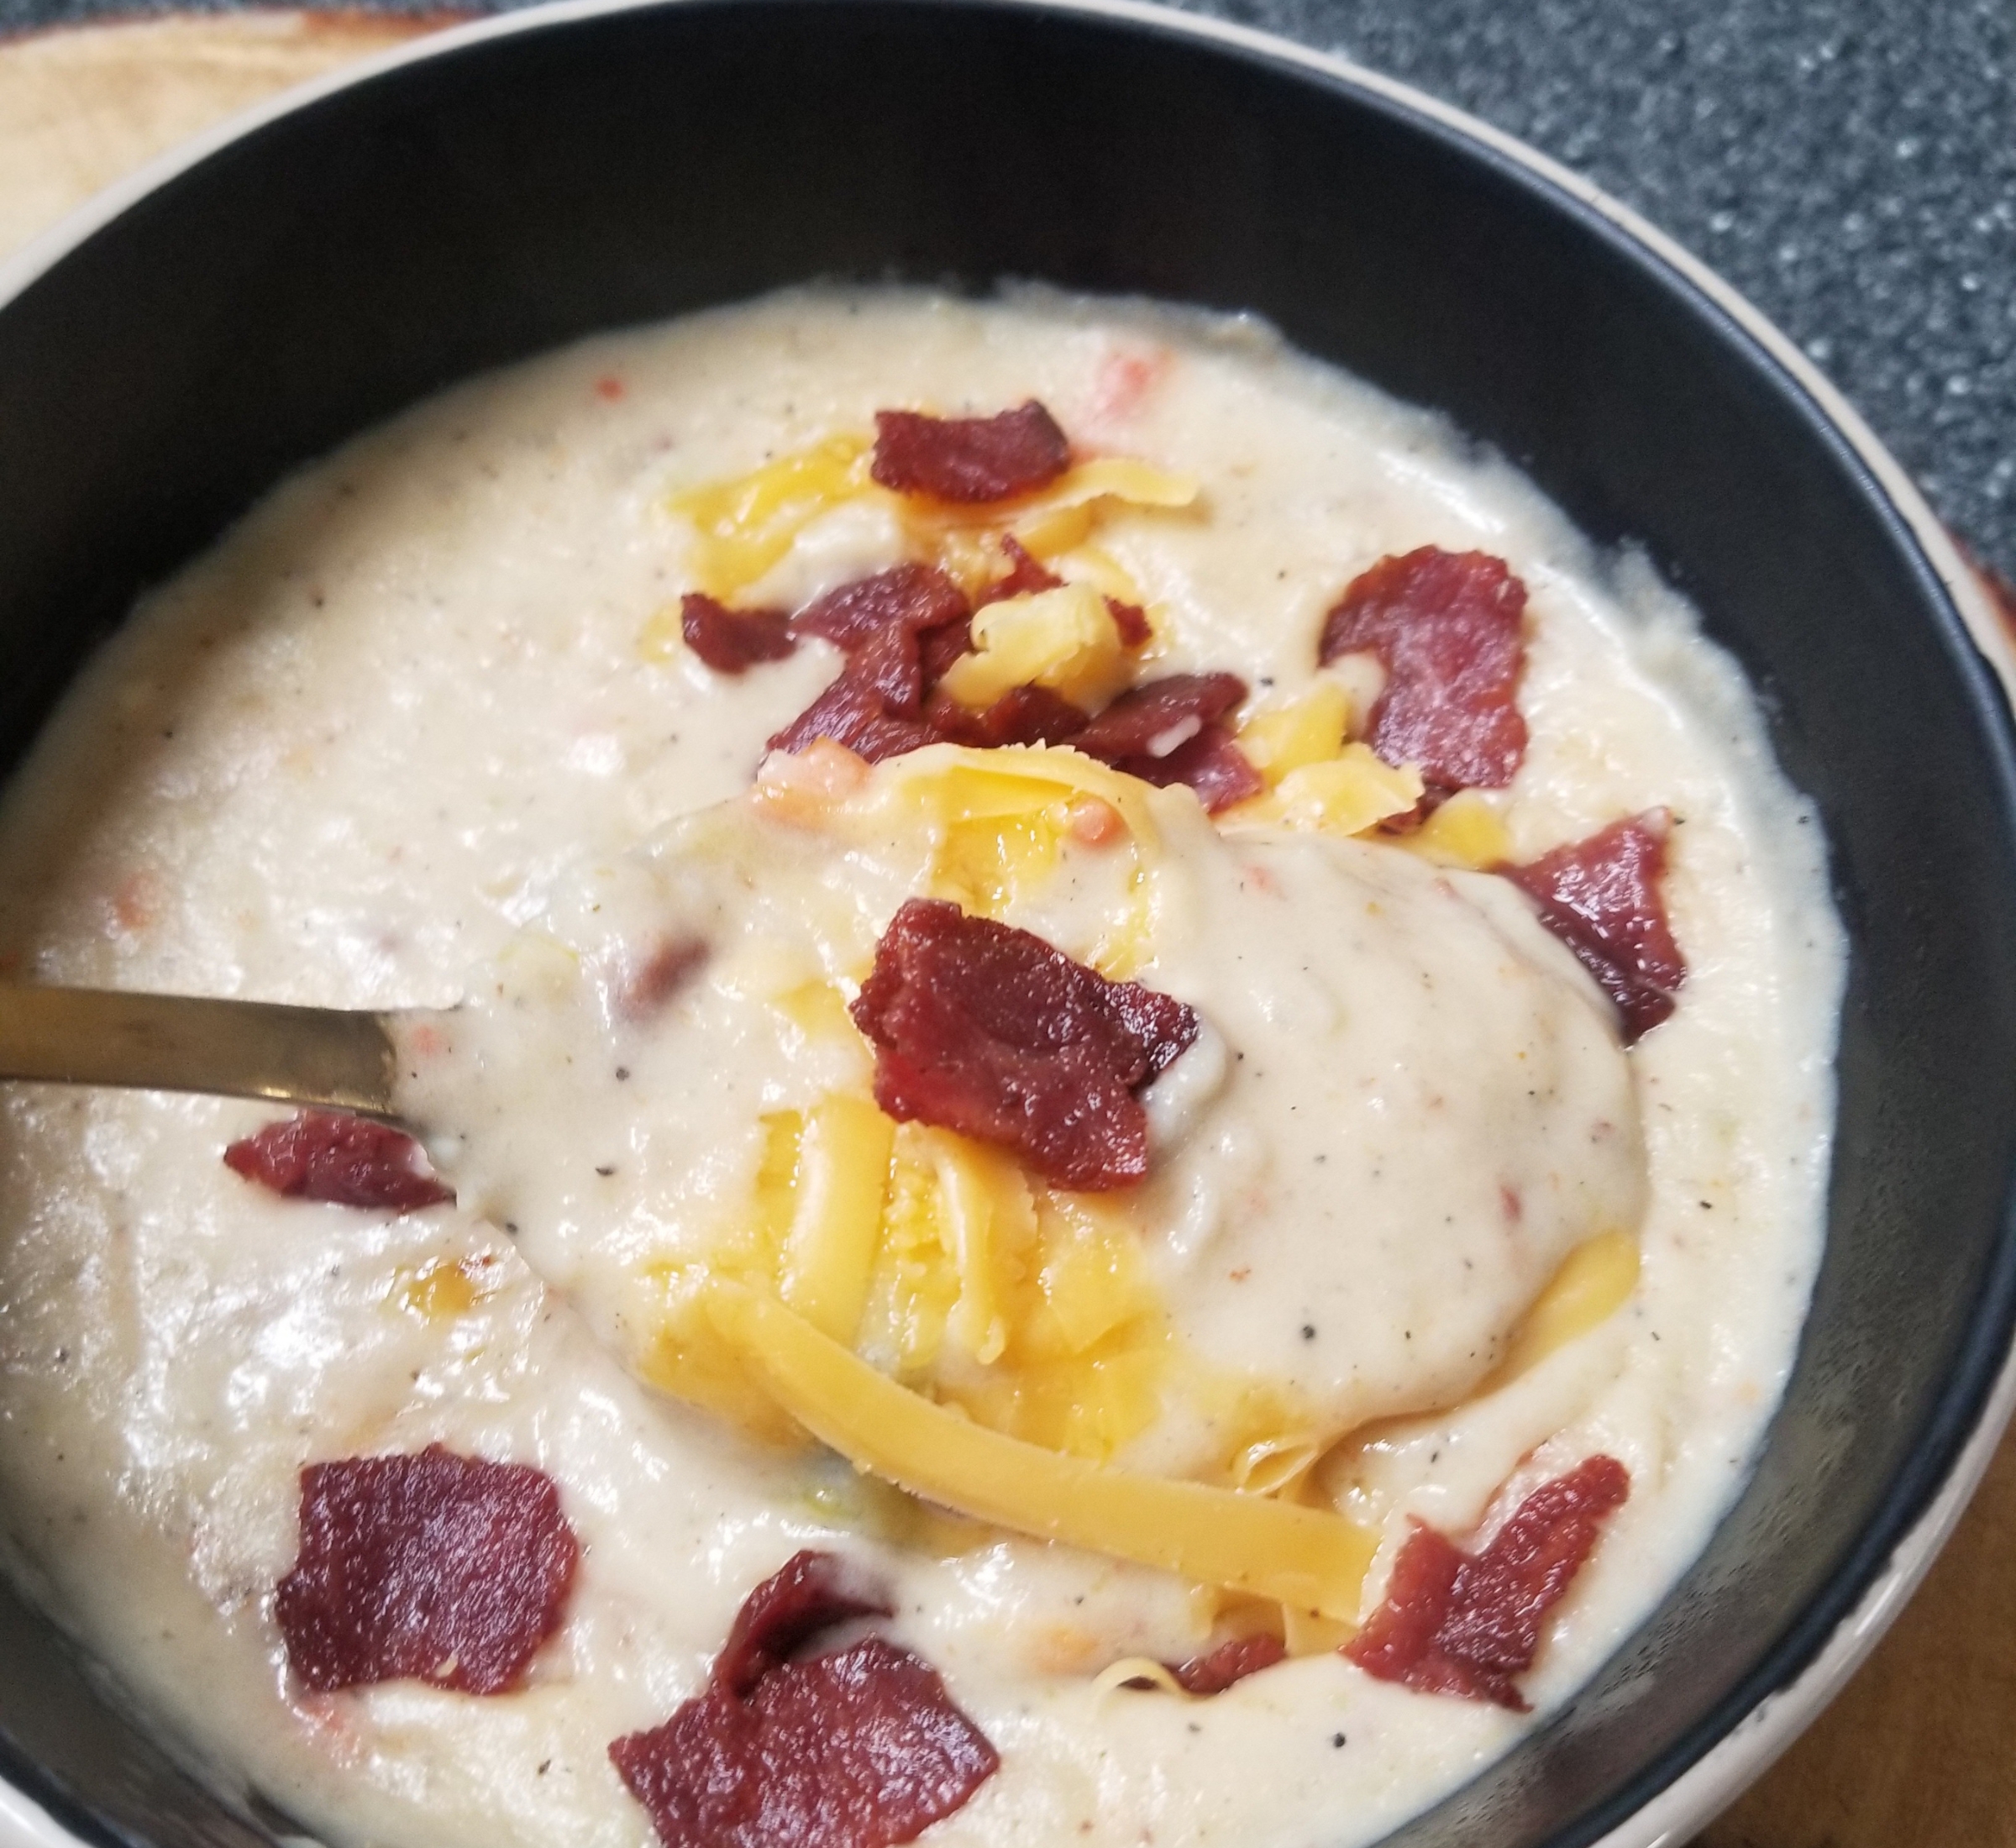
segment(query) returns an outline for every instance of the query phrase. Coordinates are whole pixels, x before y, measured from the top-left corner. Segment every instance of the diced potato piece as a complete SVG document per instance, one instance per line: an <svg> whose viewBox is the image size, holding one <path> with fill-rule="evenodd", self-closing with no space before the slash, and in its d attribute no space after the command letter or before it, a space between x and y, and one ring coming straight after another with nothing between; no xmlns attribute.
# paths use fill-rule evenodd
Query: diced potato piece
<svg viewBox="0 0 2016 1848"><path fill-rule="evenodd" d="M1501 864L1510 858L1511 838L1495 808L1483 795L1473 790L1459 791L1436 809L1420 829L1404 843L1438 864L1485 869Z"/></svg>
<svg viewBox="0 0 2016 1848"><path fill-rule="evenodd" d="M955 661L941 682L950 696L971 710L983 709L1015 687L1032 683L1047 686L1089 711L1108 701L1126 683L1132 671L1113 620L1097 590L1087 584L1068 584L1058 589L1002 601L983 608L973 619L975 652Z"/></svg>
<svg viewBox="0 0 2016 1848"><path fill-rule="evenodd" d="M1420 801L1424 787L1420 774L1411 767L1394 768L1383 763L1366 744L1352 743L1334 759L1303 765L1284 776L1278 790L1284 822L1289 827L1352 835L1362 833L1385 818L1408 811Z"/></svg>
<svg viewBox="0 0 2016 1848"><path fill-rule="evenodd" d="M1268 785L1274 789L1291 773L1305 766L1339 758L1343 751L1349 716L1349 698L1341 685L1320 679L1301 699L1256 713L1238 732L1239 746Z"/></svg>

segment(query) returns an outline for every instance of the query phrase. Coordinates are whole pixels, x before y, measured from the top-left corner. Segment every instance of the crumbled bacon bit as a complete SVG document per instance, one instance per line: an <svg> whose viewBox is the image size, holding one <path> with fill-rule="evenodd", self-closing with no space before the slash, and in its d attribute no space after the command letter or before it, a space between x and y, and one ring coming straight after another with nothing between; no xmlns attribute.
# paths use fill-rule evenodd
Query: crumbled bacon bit
<svg viewBox="0 0 2016 1848"><path fill-rule="evenodd" d="M747 1600L706 1690L659 1727L618 1739L608 1749L616 1769L647 1811L665 1848L880 1848L907 1842L963 1805L1000 1763L993 1746L953 1701L927 1662L875 1635L809 1661L786 1659L819 1630L852 1616L885 1614L884 1607L841 1590L831 1555L802 1551Z"/></svg>
<svg viewBox="0 0 2016 1848"><path fill-rule="evenodd" d="M964 594L951 579L933 566L906 563L827 591L790 619L794 633L819 637L852 654L883 631L894 626L916 633L965 621L971 611Z"/></svg>
<svg viewBox="0 0 2016 1848"><path fill-rule="evenodd" d="M975 601L981 606L1011 597L1033 595L1061 587L1064 581L1038 561L1011 534L1002 537L1001 548L1010 564L1009 571L990 584Z"/></svg>
<svg viewBox="0 0 2016 1848"><path fill-rule="evenodd" d="M704 964L710 953L706 943L696 937L681 937L663 942L654 948L624 988L622 1000L623 1012L633 1019L648 1016L664 1006Z"/></svg>
<svg viewBox="0 0 2016 1848"><path fill-rule="evenodd" d="M1142 648L1152 638L1152 629L1144 607L1107 596L1105 600L1107 609L1116 625L1123 647L1131 649Z"/></svg>
<svg viewBox="0 0 2016 1848"><path fill-rule="evenodd" d="M871 762L905 753L939 740L939 732L919 719L923 696L952 661L970 649L969 605L958 585L935 568L907 563L827 593L790 620L793 633L819 636L841 648L849 657L845 669L806 710L768 741L771 748L795 753L817 738L826 738Z"/></svg>
<svg viewBox="0 0 2016 1848"><path fill-rule="evenodd" d="M300 1541L296 1564L278 1585L275 1609L294 1677L320 1692L410 1677L460 1692L492 1695L517 1685L538 1648L557 1630L580 1554L552 1479L535 1467L462 1457L434 1445L417 1455L379 1456L311 1465L300 1473Z"/></svg>
<svg viewBox="0 0 2016 1848"><path fill-rule="evenodd" d="M1263 792L1266 784L1226 726L1212 722L1164 758L1147 757L1122 759L1116 767L1160 786L1184 785L1194 791L1207 813L1214 814Z"/></svg>
<svg viewBox="0 0 2016 1848"><path fill-rule="evenodd" d="M858 680L850 669L843 672L804 711L767 741L770 750L796 753L819 739L827 739L870 763L906 753L940 740L937 732L916 717L892 711L873 687Z"/></svg>
<svg viewBox="0 0 2016 1848"><path fill-rule="evenodd" d="M1320 663L1362 651L1378 656L1388 678L1370 715L1371 746L1387 764L1417 765L1426 782L1446 789L1505 786L1523 762L1528 732L1515 699L1524 664L1522 626L1526 588L1500 559L1480 552L1451 554L1431 546L1381 559L1352 581L1326 618L1319 648Z"/></svg>
<svg viewBox="0 0 2016 1848"><path fill-rule="evenodd" d="M942 691L936 696L923 716L938 740L977 748L1060 743L1074 738L1087 723L1086 713L1052 689L1034 684L1012 688L978 714L966 710Z"/></svg>
<svg viewBox="0 0 2016 1848"><path fill-rule="evenodd" d="M1282 1640L1265 1633L1231 1639L1205 1654L1178 1664L1165 1664L1179 1685L1192 1695L1206 1696L1219 1693L1239 1681L1285 1660L1287 1651Z"/></svg>
<svg viewBox="0 0 2016 1848"><path fill-rule="evenodd" d="M235 1172L283 1195L367 1209L387 1209L402 1213L454 1201L454 1193L427 1168L423 1151L413 1137L384 1123L335 1112L310 1110L267 1126L227 1147L222 1159Z"/></svg>
<svg viewBox="0 0 2016 1848"><path fill-rule="evenodd" d="M681 599L682 632L686 643L708 667L724 674L740 675L753 664L785 659L795 652L798 642L790 631L789 613L774 609L734 611L702 593L687 593Z"/></svg>
<svg viewBox="0 0 2016 1848"><path fill-rule="evenodd" d="M1528 1708L1514 1680L1530 1668L1538 1651L1545 1616L1564 1594L1595 1543L1602 1520L1629 1495L1630 1475L1618 1460L1599 1454L1529 1494L1484 1549L1467 1554L1434 1529L1419 1524L1394 1563L1383 1603L1342 1651L1350 1660L1377 1678L1401 1682L1419 1690L1490 1701L1519 1712Z"/></svg>
<svg viewBox="0 0 2016 1848"><path fill-rule="evenodd" d="M883 1598L848 1588L843 1580L842 1562L833 1554L806 1548L795 1555L780 1571L758 1586L742 1605L713 1670L714 1683L738 1697L746 1697L762 1679L821 1632L856 1617L893 1615L893 1609Z"/></svg>
<svg viewBox="0 0 2016 1848"><path fill-rule="evenodd" d="M1147 1172L1147 1117L1136 1092L1168 1066L1197 1037L1196 1014L1176 999L1132 983L1113 983L1028 932L963 913L950 901L911 899L900 908L879 942L873 970L850 1011L877 1050L876 1101L891 1117L937 1125L1015 1151L1054 1185L1084 1190L1109 1190L1141 1179Z"/></svg>
<svg viewBox="0 0 2016 1848"><path fill-rule="evenodd" d="M1239 705L1248 691L1244 680L1229 673L1175 675L1145 683L1125 692L1108 705L1074 742L1086 754L1115 765L1131 759L1167 756Z"/></svg>
<svg viewBox="0 0 2016 1848"><path fill-rule="evenodd" d="M877 483L895 491L965 505L995 501L1039 489L1065 472L1070 464L1068 440L1044 407L1032 399L1019 407L987 417L943 419L907 411L879 411L871 473Z"/></svg>
<svg viewBox="0 0 2016 1848"><path fill-rule="evenodd" d="M1671 1016L1688 969L1672 933L1662 889L1671 817L1663 811L1654 811L1614 823L1582 842L1561 847L1528 864L1497 869L1537 901L1541 921L1587 967L1618 1006L1627 1046Z"/></svg>
<svg viewBox="0 0 2016 1848"><path fill-rule="evenodd" d="M1194 790L1210 813L1259 793L1265 785L1221 720L1242 701L1248 691L1243 680L1229 673L1177 675L1143 684L1120 696L1070 741L1075 749L1161 787L1180 783Z"/></svg>

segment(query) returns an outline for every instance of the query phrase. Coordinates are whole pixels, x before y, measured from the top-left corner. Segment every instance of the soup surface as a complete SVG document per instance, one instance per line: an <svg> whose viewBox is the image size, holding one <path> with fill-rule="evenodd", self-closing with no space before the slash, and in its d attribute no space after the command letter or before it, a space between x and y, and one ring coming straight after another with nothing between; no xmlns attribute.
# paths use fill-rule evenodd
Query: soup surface
<svg viewBox="0 0 2016 1848"><path fill-rule="evenodd" d="M831 1555L984 1752L959 1790L911 1819L936 1843L1368 1841L1475 1772L1589 1675L1684 1568L1742 1481L1787 1374L1819 1252L1841 952L1812 816L1778 777L1741 678L1639 561L1598 558L1515 471L1248 322L1022 292L983 304L916 292L817 291L599 339L444 394L291 479L138 612L81 678L0 811L0 973L16 979L231 995L403 1014L404 1096L452 1200L380 1207L282 1195L245 1148L283 1112L245 1102L11 1086L0 1099L0 1495L10 1567L228 1791L252 1790L331 1843L636 1844L680 1836L621 1751L701 1699L744 1599L804 1549ZM495 1693L459 1655L376 1679L323 1672L276 1589L309 1565L303 1467L428 1449L538 1472L577 1550ZM1493 1665L1443 1626L1423 1668L1383 1654L1412 1580L1395 1565L1425 1528L1483 1560L1545 1484L1596 1479L1617 1491L1545 1539L1573 1555L1533 1611L1537 1654ZM989 418L1037 402L1069 450L951 497L947 426L876 417ZM1429 664L1394 609L1444 570L1483 643ZM862 585L904 565L953 615L849 629ZM986 1056L918 1048L945 1010L995 1034ZM1063 995L1107 1058L1055 1052ZM1011 694L1021 743L980 736ZM900 690L832 703L886 669ZM910 438L937 486L904 480Z"/></svg>

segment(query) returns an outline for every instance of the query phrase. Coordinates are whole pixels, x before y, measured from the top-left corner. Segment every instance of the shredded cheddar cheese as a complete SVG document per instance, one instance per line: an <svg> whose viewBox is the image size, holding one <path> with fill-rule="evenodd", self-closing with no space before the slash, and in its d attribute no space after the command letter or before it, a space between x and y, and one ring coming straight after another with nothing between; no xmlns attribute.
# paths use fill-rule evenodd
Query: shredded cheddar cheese
<svg viewBox="0 0 2016 1848"><path fill-rule="evenodd" d="M1335 681L1320 679L1301 699L1255 713L1240 729L1237 738L1242 749L1270 789L1277 788L1288 774L1305 766L1340 758L1344 750L1350 712L1348 696Z"/></svg>
<svg viewBox="0 0 2016 1848"><path fill-rule="evenodd" d="M1378 1535L1336 1515L1268 1498L1125 1472L1000 1435L900 1385L774 1300L726 1283L708 1291L705 1307L716 1328L780 1406L815 1436L863 1468L927 1499L990 1524L1283 1601L1346 1623L1356 1623L1363 1578L1378 1545Z"/></svg>
<svg viewBox="0 0 2016 1848"><path fill-rule="evenodd" d="M1509 832L1491 801L1478 790L1470 790L1457 792L1438 807L1418 832L1401 843L1435 862L1485 871L1509 859L1512 844Z"/></svg>
<svg viewBox="0 0 2016 1848"><path fill-rule="evenodd" d="M1300 763L1285 769L1270 793L1255 797L1226 811L1222 819L1228 825L1268 825L1348 836L1363 833L1394 816L1404 814L1419 802L1425 786L1417 769L1386 765L1367 745L1353 742L1332 757Z"/></svg>
<svg viewBox="0 0 2016 1848"><path fill-rule="evenodd" d="M1123 688L1133 670L1101 593L1091 584L1067 584L1060 588L1002 600L983 607L972 620L974 652L953 662L940 683L951 697L970 709L983 709L1016 687L1032 684L1049 687L1085 711L1097 710Z"/></svg>
<svg viewBox="0 0 2016 1848"><path fill-rule="evenodd" d="M764 465L743 476L675 493L665 502L669 511L690 521L696 533L691 564L701 590L726 601L758 581L789 552L801 532L821 515L848 500L883 492L869 475L872 444L864 435L838 434Z"/></svg>
<svg viewBox="0 0 2016 1848"><path fill-rule="evenodd" d="M743 475L685 488L667 496L664 508L693 528L690 570L698 590L727 602L756 585L787 556L802 533L822 517L848 503L873 502L885 509L904 532L915 554L935 563L973 595L1001 573L1003 538L1011 535L1032 554L1074 581L1084 577L1095 591L1138 604L1142 600L1127 574L1089 543L1110 507L1179 513L1196 504L1200 489L1196 480L1130 457L1103 457L1081 462L1033 496L975 507L924 501L883 489L871 476L874 439L862 432L842 432L764 464ZM672 603L654 612L638 635L638 652L646 661L668 662L682 647L680 609Z"/></svg>
<svg viewBox="0 0 2016 1848"><path fill-rule="evenodd" d="M1480 1390L1488 1391L1520 1377L1563 1346L1604 1322L1628 1300L1636 1287L1641 1262L1638 1242L1623 1231L1609 1231L1594 1236L1571 1251L1515 1330L1502 1361Z"/></svg>

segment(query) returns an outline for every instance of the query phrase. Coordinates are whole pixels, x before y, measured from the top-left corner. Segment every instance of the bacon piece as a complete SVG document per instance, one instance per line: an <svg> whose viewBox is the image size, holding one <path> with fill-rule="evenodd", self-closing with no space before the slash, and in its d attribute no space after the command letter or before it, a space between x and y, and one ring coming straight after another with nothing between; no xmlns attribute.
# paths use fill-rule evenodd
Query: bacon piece
<svg viewBox="0 0 2016 1848"><path fill-rule="evenodd" d="M873 685L857 680L851 670L844 671L804 711L768 740L769 748L795 753L822 737L870 762L879 762L940 741L937 732L916 717L890 710Z"/></svg>
<svg viewBox="0 0 2016 1848"><path fill-rule="evenodd" d="M769 740L770 748L795 752L822 736L873 762L904 753L938 740L939 733L919 720L923 696L953 660L970 649L969 606L959 587L936 568L906 563L827 592L790 619L794 634L818 636L841 648L849 657L845 669L807 709Z"/></svg>
<svg viewBox="0 0 2016 1848"><path fill-rule="evenodd" d="M1162 787L1181 784L1194 790L1208 813L1213 814L1263 791L1264 780L1240 748L1229 727L1213 722L1164 758L1145 757L1121 759L1115 767Z"/></svg>
<svg viewBox="0 0 2016 1848"><path fill-rule="evenodd" d="M1530 863L1497 869L1537 901L1542 923L1565 942L1609 994L1620 1011L1624 1042L1630 1045L1672 1014L1688 968L1671 932L1662 889L1671 817L1664 811L1652 811L1610 825L1593 836L1554 850Z"/></svg>
<svg viewBox="0 0 2016 1848"><path fill-rule="evenodd" d="M958 659L974 651L970 620L961 619L922 632L918 637L919 658L923 686L927 691L935 686Z"/></svg>
<svg viewBox="0 0 2016 1848"><path fill-rule="evenodd" d="M825 638L851 654L879 633L893 626L918 633L966 620L971 611L965 596L951 579L933 566L908 562L827 591L790 619L793 633Z"/></svg>
<svg viewBox="0 0 2016 1848"><path fill-rule="evenodd" d="M1145 683L1121 694L1104 709L1074 742L1075 748L1116 767L1129 759L1165 757L1240 704L1247 695L1247 684L1236 675L1221 673L1174 675Z"/></svg>
<svg viewBox="0 0 2016 1848"><path fill-rule="evenodd" d="M1052 689L1032 684L1013 688L979 713L971 712L940 691L927 708L924 718L940 740L976 748L988 748L1014 745L1051 745L1068 741L1085 727L1087 714Z"/></svg>
<svg viewBox="0 0 2016 1848"><path fill-rule="evenodd" d="M1160 787L1180 783L1194 789L1210 813L1261 792L1265 784L1221 720L1247 696L1247 686L1236 675L1221 673L1176 675L1144 684L1121 695L1070 741L1074 748Z"/></svg>
<svg viewBox="0 0 2016 1848"><path fill-rule="evenodd" d="M1286 1656L1286 1647L1280 1639L1264 1633L1230 1640L1206 1653L1179 1664L1165 1664L1181 1687L1193 1695L1207 1696L1217 1694L1245 1677L1281 1662Z"/></svg>
<svg viewBox="0 0 2016 1848"><path fill-rule="evenodd" d="M963 1805L1000 1763L993 1746L953 1701L929 1664L876 1635L808 1661L786 1658L831 1623L885 1609L841 1589L831 1555L802 1551L747 1599L706 1691L658 1727L614 1740L609 1756L669 1848L874 1848L907 1842Z"/></svg>
<svg viewBox="0 0 2016 1848"><path fill-rule="evenodd" d="M1599 1454L1530 1493L1483 1550L1467 1555L1437 1530L1419 1525L1394 1563L1385 1599L1342 1652L1376 1678L1401 1682L1420 1691L1461 1695L1525 1712L1528 1704L1514 1682L1534 1663L1546 1615L1562 1598L1595 1544L1601 1521L1628 1496L1630 1478L1622 1463Z"/></svg>
<svg viewBox="0 0 2016 1848"><path fill-rule="evenodd" d="M709 958L709 946L698 937L683 937L658 942L634 974L622 988L620 1004L622 1012L631 1019L644 1018L659 1011L678 993Z"/></svg>
<svg viewBox="0 0 2016 1848"><path fill-rule="evenodd" d="M884 1600L850 1590L843 1583L841 1562L832 1554L806 1548L751 1593L741 1607L713 1671L714 1683L738 1697L746 1697L761 1681L820 1632L855 1617L893 1615L893 1609Z"/></svg>
<svg viewBox="0 0 2016 1848"><path fill-rule="evenodd" d="M990 583L975 601L979 607L1014 596L1032 595L1061 587L1064 581L1038 561L1011 535L1003 535L1000 546L1011 565L1005 575Z"/></svg>
<svg viewBox="0 0 2016 1848"><path fill-rule="evenodd" d="M1144 607L1107 596L1105 600L1107 609L1116 625L1123 647L1131 649L1143 646L1152 638L1152 630Z"/></svg>
<svg viewBox="0 0 2016 1848"><path fill-rule="evenodd" d="M380 1456L311 1465L300 1472L300 1540L296 1564L278 1585L275 1609L293 1675L318 1692L410 1677L460 1692L492 1695L516 1685L538 1650L557 1630L579 1558L578 1541L561 1512L557 1487L540 1469L457 1455L434 1445L417 1455Z"/></svg>
<svg viewBox="0 0 2016 1848"><path fill-rule="evenodd" d="M1015 1151L1054 1185L1083 1190L1109 1190L1141 1179L1147 1172L1147 1118L1137 1093L1193 1042L1200 1024L1193 1010L1173 997L1129 983L1113 983L1030 932L963 913L951 901L911 899L900 909L879 944L873 971L851 1008L853 1019L877 1048L876 1101L892 1117L940 1126Z"/></svg>
<svg viewBox="0 0 2016 1848"><path fill-rule="evenodd" d="M428 1168L423 1151L413 1137L384 1123L339 1113L309 1109L286 1121L273 1122L227 1147L222 1158L234 1171L282 1195L368 1209L388 1209L401 1213L454 1201L454 1193Z"/></svg>
<svg viewBox="0 0 2016 1848"><path fill-rule="evenodd" d="M1068 441L1044 406L1034 400L989 417L943 419L908 411L877 412L877 438L870 471L876 482L897 491L966 504L999 500L1039 489L1065 472L1070 462Z"/></svg>
<svg viewBox="0 0 2016 1848"><path fill-rule="evenodd" d="M798 641L790 630L788 612L774 609L732 611L715 599L701 593L687 593L681 598L681 622L685 641L707 666L723 674L740 675L753 664L785 659L795 651Z"/></svg>
<svg viewBox="0 0 2016 1848"><path fill-rule="evenodd" d="M1320 663L1361 650L1376 654L1386 669L1387 682L1372 711L1370 744L1389 764L1417 764L1425 781L1448 789L1506 786L1523 762L1528 731L1515 700L1524 664L1522 624L1526 588L1500 559L1479 552L1452 554L1426 546L1405 554L1383 558L1352 581L1326 618L1319 648Z"/></svg>

